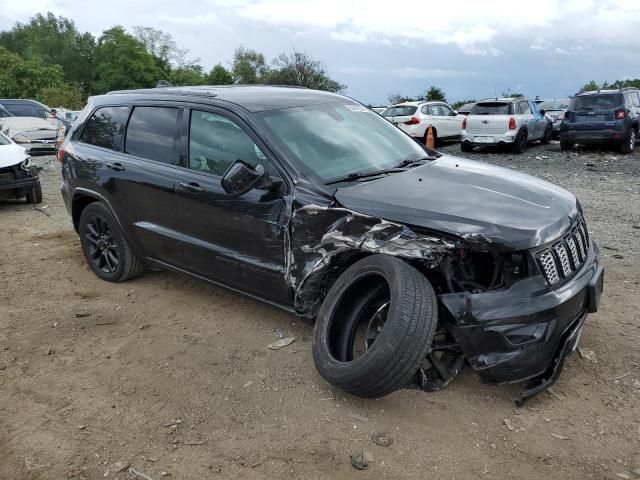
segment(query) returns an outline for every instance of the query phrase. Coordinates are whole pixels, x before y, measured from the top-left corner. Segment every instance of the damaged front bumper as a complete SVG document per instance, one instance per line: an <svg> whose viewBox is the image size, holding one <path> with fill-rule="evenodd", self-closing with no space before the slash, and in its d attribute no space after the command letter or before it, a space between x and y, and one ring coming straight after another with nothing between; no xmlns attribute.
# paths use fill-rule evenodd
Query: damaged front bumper
<svg viewBox="0 0 640 480"><path fill-rule="evenodd" d="M603 270L599 263L597 246L592 241L587 259L578 273L568 282L556 289L550 289L542 275L527 278L516 283L507 290L473 294L468 292L444 294L439 296L440 303L446 311L449 322L448 328L471 366L479 375L482 383L499 384L528 382L527 391L534 389L530 397L555 381L559 375L565 358L575 348L579 334L587 314L597 310L602 288Z"/></svg>

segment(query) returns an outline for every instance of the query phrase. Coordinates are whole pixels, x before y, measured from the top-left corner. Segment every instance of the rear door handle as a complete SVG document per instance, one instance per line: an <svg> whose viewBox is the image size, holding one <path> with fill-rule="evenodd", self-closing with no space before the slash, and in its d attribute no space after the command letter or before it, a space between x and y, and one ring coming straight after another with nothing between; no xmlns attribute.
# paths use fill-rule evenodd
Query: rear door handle
<svg viewBox="0 0 640 480"><path fill-rule="evenodd" d="M180 187L192 193L199 193L203 191L203 188L198 185L200 184L193 182L189 182L191 183L180 183Z"/></svg>
<svg viewBox="0 0 640 480"><path fill-rule="evenodd" d="M116 162L114 163L108 163L106 166L111 169L115 171L121 171L125 170L125 167L120 163Z"/></svg>

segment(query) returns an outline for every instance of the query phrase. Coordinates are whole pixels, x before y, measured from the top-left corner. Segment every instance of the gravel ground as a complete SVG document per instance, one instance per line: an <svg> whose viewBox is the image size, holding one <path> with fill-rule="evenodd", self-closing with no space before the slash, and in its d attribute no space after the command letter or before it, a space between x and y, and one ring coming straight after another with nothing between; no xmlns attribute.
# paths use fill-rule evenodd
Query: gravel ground
<svg viewBox="0 0 640 480"><path fill-rule="evenodd" d="M590 151L564 155L556 144L532 147L523 155L488 152L466 154L471 158L531 173L566 187L580 197L591 233L599 244L606 271L605 291L599 313L589 316L578 353L570 358L558 383L518 411L511 404L517 387L485 387L468 368L444 391L432 394L407 389L377 400L355 398L330 387L316 372L311 357L311 328L288 315L241 296L175 273L151 272L133 281L114 285L98 280L87 267L59 194L59 166L53 158L40 158L45 197L43 212L21 202L0 202L0 479L165 479L314 478L561 479L607 479L634 478L632 471L640 467L640 329L639 260L640 154L624 156L611 152ZM349 453L363 450L373 455L367 471L353 469ZM295 343L274 352L266 347L281 334L295 337ZM384 432L395 441L389 447L372 443L373 432ZM441 150L459 155L459 145L447 145Z"/></svg>

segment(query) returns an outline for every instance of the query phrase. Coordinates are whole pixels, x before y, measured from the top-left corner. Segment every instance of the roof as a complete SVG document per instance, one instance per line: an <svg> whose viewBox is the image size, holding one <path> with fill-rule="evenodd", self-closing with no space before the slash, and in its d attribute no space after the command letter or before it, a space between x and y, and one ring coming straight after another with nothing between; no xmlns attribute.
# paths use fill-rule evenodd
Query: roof
<svg viewBox="0 0 640 480"><path fill-rule="evenodd" d="M415 106L431 104L446 104L446 102L433 100L434 101L416 101L404 102L392 105L387 108L402 106Z"/></svg>
<svg viewBox="0 0 640 480"><path fill-rule="evenodd" d="M501 98L489 98L481 100L475 103L483 103L502 102L525 101L529 101L529 99L525 97L505 97Z"/></svg>
<svg viewBox="0 0 640 480"><path fill-rule="evenodd" d="M347 96L326 92L298 87L284 86L244 85L228 85L226 86L197 86L167 87L133 90L127 90L108 92L108 96L117 95L152 96L156 97L169 96L178 97L183 96L198 97L205 99L213 99L231 102L248 110L254 112L326 103L343 102L355 102Z"/></svg>
<svg viewBox="0 0 640 480"><path fill-rule="evenodd" d="M637 88L629 87L624 87L626 88L616 89L603 89L595 91L590 91L578 93L576 96L582 96L602 94L618 94L622 93L626 91L638 91L638 89Z"/></svg>

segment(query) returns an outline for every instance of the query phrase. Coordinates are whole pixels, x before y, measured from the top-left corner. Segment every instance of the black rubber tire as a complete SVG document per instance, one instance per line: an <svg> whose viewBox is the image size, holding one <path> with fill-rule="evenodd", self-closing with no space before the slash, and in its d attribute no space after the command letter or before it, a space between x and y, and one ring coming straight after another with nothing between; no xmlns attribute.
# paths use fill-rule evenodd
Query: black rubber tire
<svg viewBox="0 0 640 480"><path fill-rule="evenodd" d="M354 395L372 398L384 396L408 384L414 376L432 344L437 324L438 305L435 293L426 277L409 264L395 257L377 254L361 259L346 270L331 287L322 305L316 320L313 338L313 358L320 375L330 383ZM361 313L368 290L364 290L360 298L350 294L363 280L378 277L390 294L389 309L384 326L375 341L364 354L350 361L339 360L334 354L336 350L331 343L332 325L348 326L351 318ZM341 317L338 308L344 313Z"/></svg>
<svg viewBox="0 0 640 480"><path fill-rule="evenodd" d="M631 127L628 132L625 138L620 146L620 152L623 154L630 154L635 150L635 146L637 141L637 132L635 127Z"/></svg>
<svg viewBox="0 0 640 480"><path fill-rule="evenodd" d="M467 142L461 142L461 151L464 152L472 152L473 150L473 146L471 143Z"/></svg>
<svg viewBox="0 0 640 480"><path fill-rule="evenodd" d="M122 282L136 277L142 274L145 269L145 265L143 261L136 256L130 247L110 210L102 202L93 202L86 206L82 211L79 222L79 232L82 248L87 262L96 275L103 280L111 282ZM117 241L117 250L119 258L119 265L113 273L107 273L100 269L90 257L87 236L88 231L87 226L89 220L94 216L99 216L105 220Z"/></svg>
<svg viewBox="0 0 640 480"><path fill-rule="evenodd" d="M543 136L540 142L541 142L542 145L546 145L550 143L553 136L553 128L551 124L548 124L546 128Z"/></svg>
<svg viewBox="0 0 640 480"><path fill-rule="evenodd" d="M43 199L43 195L42 188L40 182L38 182L26 193L26 200L28 204L37 204L42 203Z"/></svg>
<svg viewBox="0 0 640 480"><path fill-rule="evenodd" d="M520 130L516 136L513 143L511 148L513 153L520 154L526 150L528 138L528 133L524 130Z"/></svg>
<svg viewBox="0 0 640 480"><path fill-rule="evenodd" d="M574 143L562 138L560 140L560 148L562 152L566 152L572 150L574 146Z"/></svg>

